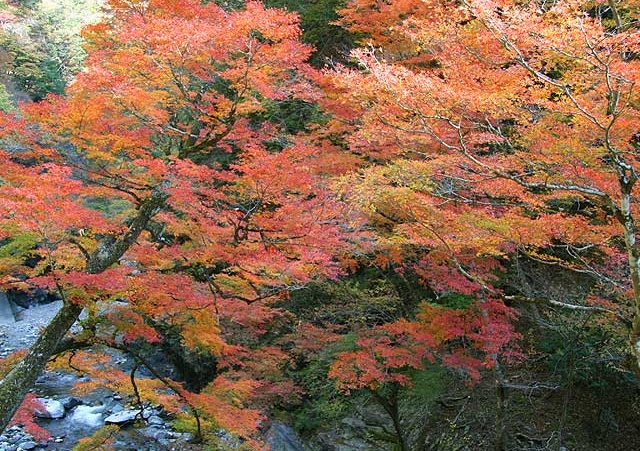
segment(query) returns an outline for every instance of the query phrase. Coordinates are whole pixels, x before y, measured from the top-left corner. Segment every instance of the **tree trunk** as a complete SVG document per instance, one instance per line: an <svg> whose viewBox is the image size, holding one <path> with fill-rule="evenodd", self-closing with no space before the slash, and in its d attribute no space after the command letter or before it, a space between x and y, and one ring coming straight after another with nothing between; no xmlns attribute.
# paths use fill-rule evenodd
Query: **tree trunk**
<svg viewBox="0 0 640 451"><path fill-rule="evenodd" d="M508 389L505 385L503 379L496 379L496 404L495 427L496 428L494 440L494 451L506 451L506 439L507 435L506 424L506 412L508 401Z"/></svg>
<svg viewBox="0 0 640 451"><path fill-rule="evenodd" d="M621 189L622 193L620 205L618 212L618 220L623 225L625 245L628 254L629 270L634 297L634 316L632 322L632 326L629 332L629 342L631 354L633 356L632 369L640 381L640 253L637 246L636 232L636 228L632 210L631 191L632 185L621 183Z"/></svg>
<svg viewBox="0 0 640 451"><path fill-rule="evenodd" d="M65 304L39 336L30 350L22 360L0 382L0 431L4 430L22 401L27 392L31 389L57 347L59 342L76 320L83 308L74 304Z"/></svg>
<svg viewBox="0 0 640 451"><path fill-rule="evenodd" d="M401 424L398 406L398 386L393 386L390 390L390 395L386 398L375 390L372 391L373 395L379 403L389 415L391 417L396 433L396 437L401 451L409 451L409 447L405 440Z"/></svg>

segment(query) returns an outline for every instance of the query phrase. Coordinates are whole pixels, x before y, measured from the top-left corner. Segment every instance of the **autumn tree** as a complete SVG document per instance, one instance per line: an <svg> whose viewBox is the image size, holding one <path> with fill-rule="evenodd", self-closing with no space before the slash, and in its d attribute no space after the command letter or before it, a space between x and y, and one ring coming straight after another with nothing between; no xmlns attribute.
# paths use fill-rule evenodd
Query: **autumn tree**
<svg viewBox="0 0 640 451"><path fill-rule="evenodd" d="M402 261L405 269L416 271L434 292L418 322L424 331L452 306L482 311L487 324L506 325L486 307L487 303L543 302L570 311L600 312L624 329L630 323L628 352L634 358L630 368L638 374L640 298L635 196L638 166L638 36L633 3L566 1L552 3L496 1L434 2L379 2L355 0L342 13L342 25L363 34L363 48L352 53L360 69L343 68L327 74L327 103L336 116L332 133L347 137L350 149L366 158L367 167L344 183L344 195L365 212L380 233L378 264ZM512 260L524 255L543 264L561 266L594 278L593 290L575 302L505 290L498 277ZM378 384L378 376L391 377L398 369L412 367L417 362L404 360L406 344L393 342L390 350L365 344L357 354L344 355L335 365L333 376L348 387ZM502 349L493 347L490 339L476 343L476 350L488 349L488 365L500 364ZM461 345L452 332L447 346ZM504 447L504 437L497 436L496 448ZM431 341L430 350L442 347Z"/></svg>
<svg viewBox="0 0 640 451"><path fill-rule="evenodd" d="M353 53L363 70L342 70L331 75L336 86L331 101L336 112L358 130L350 136L351 147L375 161L393 163L368 167L351 195L369 212L372 219L392 231L386 243L397 249L400 241L428 248L427 258L416 266L431 283L473 287L501 296L490 280L495 266L517 251L587 272L619 289L615 308L636 317L630 336L630 353L637 355L639 298L634 191L636 181L638 141L638 36L630 6L573 1L550 4L499 2L403 2L391 5L364 1L352 3L344 13L344 23L366 33L373 47ZM587 305L565 305L577 309L596 307ZM381 16L374 27L368 18Z"/></svg>
<svg viewBox="0 0 640 451"><path fill-rule="evenodd" d="M13 251L2 253L2 285L7 288L45 287L63 298L62 308L21 361L0 382L0 425L5 426L52 354L85 342L135 350L138 342L161 343L169 330L183 348L212 355L216 363L208 386L199 386L199 393L189 392L173 380L149 387L148 392L170 388L179 394L179 402L237 433L247 437L257 425L258 411L243 409L243 401L260 383L260 371L252 371L266 354L255 346L255 338L266 332L271 321L285 315L270 303L317 277L334 277L341 271L335 257L346 247L341 206L329 194L320 174L331 172L331 147L315 148L302 129L294 136L264 111L280 102L314 102L316 90L307 80L309 47L298 42L299 32L297 16L250 1L240 10L227 12L212 2L203 5L197 1L112 1L108 2L105 20L84 30L88 55L85 68L63 96L50 96L38 104L25 105L18 116L3 116L3 143L0 193L2 246ZM86 356L84 365L109 379L108 359ZM81 334L62 339L83 310L88 313ZM144 355L136 361L145 366Z"/></svg>

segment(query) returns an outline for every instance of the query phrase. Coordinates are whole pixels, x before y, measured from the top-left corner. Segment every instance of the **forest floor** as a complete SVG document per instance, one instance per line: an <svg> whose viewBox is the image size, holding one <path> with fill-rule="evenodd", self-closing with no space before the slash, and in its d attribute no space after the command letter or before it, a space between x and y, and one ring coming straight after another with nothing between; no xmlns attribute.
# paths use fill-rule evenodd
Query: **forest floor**
<svg viewBox="0 0 640 451"><path fill-rule="evenodd" d="M570 388L561 385L512 383L513 387L504 392L505 401L503 414L505 429L505 449L513 451L627 451L640 449L640 391L628 385L597 387L576 383ZM421 436L415 450L434 451L495 450L498 395L494 381L488 377L479 384L470 389L459 382L452 382L447 391L448 395L436 402L428 418L423 422ZM537 374L541 380L548 375L541 371ZM524 389L525 385L533 388Z"/></svg>

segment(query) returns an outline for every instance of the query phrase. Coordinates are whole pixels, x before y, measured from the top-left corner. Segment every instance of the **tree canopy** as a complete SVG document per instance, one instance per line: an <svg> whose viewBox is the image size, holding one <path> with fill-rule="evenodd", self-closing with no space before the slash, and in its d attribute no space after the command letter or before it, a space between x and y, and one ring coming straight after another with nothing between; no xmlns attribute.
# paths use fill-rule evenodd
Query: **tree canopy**
<svg viewBox="0 0 640 451"><path fill-rule="evenodd" d="M64 300L62 310L23 359L0 381L0 425L5 426L52 354L89 345L125 350L156 376L144 384L144 396L238 434L248 446L258 447L255 432L270 407L304 390L291 378L291 368L308 363L318 348L354 336L353 346L336 352L327 374L343 392L369 390L392 417L401 449L409 449L401 430L396 398L399 388L412 385L412 373L433 364L455 370L473 385L489 370L504 385L503 367L526 359L517 322L520 306L538 302L575 312L595 312L628 337L626 370L640 375L640 252L638 248L636 183L638 179L640 38L637 28L637 4L570 0L552 3L500 1L350 1L331 25L361 40L344 64L316 70L308 62L314 48L302 42L298 15L251 1L236 9L192 0L108 0L103 20L82 30L88 58L66 90L2 115L0 166L0 281L5 288L49 290ZM290 301L310 284L341 281L365 273L368 268L382 268L398 277L413 277L421 298L393 311L383 320L365 320L357 327L333 314L324 322ZM528 291L509 282L507 273L520 258L590 278L580 297L567 300ZM146 355L172 345L182 360L203 357L203 372L174 379L151 367ZM84 351L77 358L98 384L120 384L130 376L114 368L105 356ZM82 332L66 335L83 310Z"/></svg>

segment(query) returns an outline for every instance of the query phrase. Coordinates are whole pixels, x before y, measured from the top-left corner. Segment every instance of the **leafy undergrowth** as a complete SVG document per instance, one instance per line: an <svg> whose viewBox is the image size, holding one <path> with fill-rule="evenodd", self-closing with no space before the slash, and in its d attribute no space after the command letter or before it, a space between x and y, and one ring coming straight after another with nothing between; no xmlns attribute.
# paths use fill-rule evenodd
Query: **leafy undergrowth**
<svg viewBox="0 0 640 451"><path fill-rule="evenodd" d="M508 389L508 404L505 412L506 422L506 451L555 450L562 446L573 451L617 451L623 449L640 449L640 426L637 422L640 397L635 389L628 386L610 387L606 390L596 391L586 386L575 386L569 394L566 387L554 389L539 388L534 390ZM488 378L472 389L453 381L447 388L447 394L434 404L433 409L427 417L413 417L409 422L418 438L411 449L430 451L493 450L496 430L496 390L492 380Z"/></svg>
<svg viewBox="0 0 640 451"><path fill-rule="evenodd" d="M624 385L598 390L583 385L573 387L570 391L566 388L511 389L507 391L508 403L505 411L506 423L506 451L558 450L561 445L572 451L618 451L622 449L640 449L640 426L637 422L640 400L637 390ZM403 403L403 429L412 451L467 451L494 450L496 427L496 389L492 378L485 378L477 386L470 388L454 376L439 380L426 391L424 386L404 391ZM313 432L307 428L306 441L319 450L329 441L367 444L367 450L397 450L391 421L372 397L362 394L343 412L342 418L332 418L329 414L326 421L315 419ZM316 413L327 405L322 399L308 407L296 420L304 421L310 410ZM543 370L537 376L544 377Z"/></svg>

